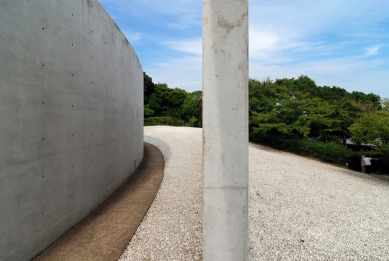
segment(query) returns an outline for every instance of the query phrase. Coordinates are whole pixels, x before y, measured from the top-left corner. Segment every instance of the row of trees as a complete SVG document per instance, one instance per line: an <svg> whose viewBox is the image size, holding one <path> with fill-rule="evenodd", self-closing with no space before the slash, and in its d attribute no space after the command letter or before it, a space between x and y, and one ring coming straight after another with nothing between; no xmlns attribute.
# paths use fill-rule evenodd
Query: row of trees
<svg viewBox="0 0 389 261"><path fill-rule="evenodd" d="M323 142L341 142L344 146L347 140L352 140L358 144L367 143L372 144L381 152L389 152L389 112L388 99L381 100L379 96L374 94L365 94L361 92L354 92L350 93L340 87L317 86L313 80L306 76L301 76L297 79L278 79L274 82L268 79L263 81L249 80L249 87L250 129L251 134L264 136L275 135L290 138L307 138Z"/></svg>
<svg viewBox="0 0 389 261"><path fill-rule="evenodd" d="M144 109L145 125L157 125L159 124L181 126L200 127L202 126L202 91L197 91L190 93L182 89L176 88L173 89L168 87L166 83L160 83L154 84L151 77L144 73Z"/></svg>
<svg viewBox="0 0 389 261"><path fill-rule="evenodd" d="M301 76L297 78L258 81L254 79L249 79L249 125L250 139L253 141L302 154L313 156L328 161L341 164L349 161L356 169L359 165L360 152L355 153L346 148L346 142L351 141L358 145L369 144L376 156L384 156L383 159L388 159L389 153L389 99L381 99L378 95L359 92L348 92L340 87L318 86L313 80L306 76ZM145 125L168 125L202 127L202 91L197 91L190 93L178 88L171 89L164 83L154 84L152 80L148 75L144 73L144 103ZM389 173L389 162L387 168Z"/></svg>
<svg viewBox="0 0 389 261"><path fill-rule="evenodd" d="M296 79L278 79L274 81L268 79L261 81L249 79L249 127L251 140L278 148L292 151L300 154L312 156L327 161L340 164L348 163L353 168L359 168L360 152L354 152L346 148L346 141L352 142L357 145L366 145L367 152L381 158L379 171L389 173L389 99L381 99L378 95L359 92L348 92L340 87L317 86L313 80L306 76L301 76Z"/></svg>

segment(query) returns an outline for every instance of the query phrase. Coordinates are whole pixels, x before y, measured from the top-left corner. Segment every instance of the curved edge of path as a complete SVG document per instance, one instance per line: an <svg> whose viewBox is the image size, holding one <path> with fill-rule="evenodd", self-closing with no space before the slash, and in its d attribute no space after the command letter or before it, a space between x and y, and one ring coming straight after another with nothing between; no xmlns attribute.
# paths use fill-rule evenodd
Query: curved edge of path
<svg viewBox="0 0 389 261"><path fill-rule="evenodd" d="M45 261L54 260L58 261L89 260L98 261L117 260L120 256L136 231L142 221L153 201L160 187L163 178L165 162L164 157L160 150L155 145L144 142L144 156L142 162L131 176L111 195L104 202L48 248L35 258L34 261Z"/></svg>

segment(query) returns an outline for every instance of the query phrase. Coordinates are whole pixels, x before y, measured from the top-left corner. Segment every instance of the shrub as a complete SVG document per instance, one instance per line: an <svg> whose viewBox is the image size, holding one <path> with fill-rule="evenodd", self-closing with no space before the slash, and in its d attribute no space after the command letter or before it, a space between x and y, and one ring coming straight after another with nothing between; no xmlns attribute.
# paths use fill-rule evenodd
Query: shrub
<svg viewBox="0 0 389 261"><path fill-rule="evenodd" d="M361 171L361 157L362 153L373 158L378 158L378 161L372 161L372 172L380 174L389 174L389 154L380 154L374 151L353 151L344 147L340 142L329 142L325 143L313 140L283 137L279 135L264 135L250 134L250 139L251 141L272 147L276 149L287 151L304 156L307 156L315 158L331 163L343 166L347 163L349 168L357 171Z"/></svg>
<svg viewBox="0 0 389 261"><path fill-rule="evenodd" d="M184 126L184 124L183 120L175 118L169 117L170 116L165 116L163 117L154 117L144 118L144 126L151 126L160 125L179 126Z"/></svg>
<svg viewBox="0 0 389 261"><path fill-rule="evenodd" d="M340 165L345 166L352 151L346 149L341 143L331 142L325 143L313 140L293 138L288 138L280 136L264 136L260 137L251 135L251 140L266 145L270 146L274 148L291 152L301 155L315 158L331 163L339 164Z"/></svg>

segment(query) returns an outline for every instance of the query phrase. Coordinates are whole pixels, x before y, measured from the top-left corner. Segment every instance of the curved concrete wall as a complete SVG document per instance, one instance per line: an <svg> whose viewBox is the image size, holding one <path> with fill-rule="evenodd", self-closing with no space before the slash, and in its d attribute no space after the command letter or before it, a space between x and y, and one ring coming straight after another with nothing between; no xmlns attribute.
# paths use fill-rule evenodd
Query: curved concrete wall
<svg viewBox="0 0 389 261"><path fill-rule="evenodd" d="M143 73L138 58L127 40L109 16L96 0L1 0L0 12L0 260L28 260L32 258L58 238L95 208L121 184L134 170L143 157Z"/></svg>

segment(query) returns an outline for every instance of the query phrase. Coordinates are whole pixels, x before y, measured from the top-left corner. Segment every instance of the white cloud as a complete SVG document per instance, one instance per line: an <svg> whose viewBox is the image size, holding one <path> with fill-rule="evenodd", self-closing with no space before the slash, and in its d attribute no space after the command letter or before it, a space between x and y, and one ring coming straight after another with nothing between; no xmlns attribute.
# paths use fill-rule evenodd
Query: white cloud
<svg viewBox="0 0 389 261"><path fill-rule="evenodd" d="M389 33L388 25L389 17L389 0L383 0L335 0L323 1L301 0L269 0L257 1L249 1L250 77L262 80L269 76L273 79L297 77L303 74L309 76L320 85L334 85L349 90L379 93L383 96L389 97L388 74L389 61L383 58L389 53L386 44ZM99 0L116 11L115 16L128 15L128 26L135 19L140 26L135 29L123 31L131 43L137 43L137 48L144 48L143 52L148 52L147 48L152 48L153 54L158 52L163 55L146 55L142 63L145 70L156 82L165 82L171 87L177 87L192 91L201 89L201 54L202 50L201 31L201 0Z"/></svg>
<svg viewBox="0 0 389 261"><path fill-rule="evenodd" d="M385 69L379 69L383 65L388 64L389 60L372 60L374 61L359 60L355 58L340 58L338 59L319 60L308 62L302 60L299 64L287 65L264 65L258 62L250 61L250 77L259 80L263 80L269 77L273 80L280 78L296 78L302 75L306 75L315 81L318 86L337 86L345 89L350 92L355 91L360 91L366 93L372 93L379 94L383 97L389 97L389 75Z"/></svg>
<svg viewBox="0 0 389 261"><path fill-rule="evenodd" d="M267 64L279 64L299 61L302 55L319 58L319 56L331 56L346 45L348 42L328 43L312 39L301 39L285 31L276 29L270 26L266 26L262 28L258 28L257 26L251 26L249 33L249 53L250 59Z"/></svg>
<svg viewBox="0 0 389 261"><path fill-rule="evenodd" d="M171 49L184 53L196 55L201 55L202 53L202 40L200 37L200 39L188 40L174 41L170 41L162 42L164 43L162 44Z"/></svg>
<svg viewBox="0 0 389 261"><path fill-rule="evenodd" d="M249 30L249 50L250 50L249 54L251 58L265 59L278 50L283 40L281 35L277 33L277 31L270 28L259 29L252 25Z"/></svg>
<svg viewBox="0 0 389 261"><path fill-rule="evenodd" d="M364 56L366 57L373 56L377 55L379 50L382 47L380 46L374 46L366 48L366 52Z"/></svg>
<svg viewBox="0 0 389 261"><path fill-rule="evenodd" d="M345 34L356 33L373 29L377 26L377 21L387 21L388 17L389 2L386 0L377 0L373 1L357 0L352 1L346 0L321 1L301 0L289 1L291 0L282 0L280 1L275 0L271 1L250 1L250 23L263 27L270 24L274 27L281 30L288 31L296 37L300 38L309 35L319 35L330 30Z"/></svg>
<svg viewBox="0 0 389 261"><path fill-rule="evenodd" d="M321 60L309 62L302 62L296 65L264 65L256 61L250 60L250 77L259 80L263 80L269 77L274 80L277 78L296 78L302 75L307 75L312 79L320 86L337 86L345 89L350 92L355 91L370 93L380 94L381 98L385 97L389 97L389 90L388 85L389 79L389 75L385 69L374 69L389 62L385 60L364 61L351 58L347 59L341 58L337 59ZM152 77L154 82L158 82L167 83L169 87L173 88L177 87L191 92L202 89L202 61L200 57L186 56L185 57L172 59L168 62L155 64L151 67L147 66L143 69Z"/></svg>
<svg viewBox="0 0 389 261"><path fill-rule="evenodd" d="M144 70L152 77L154 83L167 83L170 88L174 88L176 87L187 90L189 92L197 91L202 89L202 61L201 57L185 56L187 57L177 58L171 59L170 61L163 63L153 64L152 67L145 66Z"/></svg>

